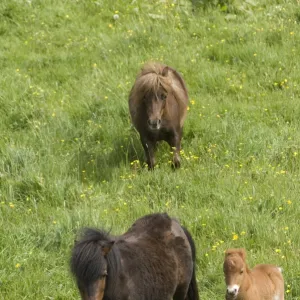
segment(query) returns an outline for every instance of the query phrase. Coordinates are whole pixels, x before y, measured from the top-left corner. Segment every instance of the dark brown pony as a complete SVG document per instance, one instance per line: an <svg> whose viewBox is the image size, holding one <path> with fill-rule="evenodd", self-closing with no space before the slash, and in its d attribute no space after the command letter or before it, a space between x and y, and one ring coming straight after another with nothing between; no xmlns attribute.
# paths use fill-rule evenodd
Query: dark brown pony
<svg viewBox="0 0 300 300"><path fill-rule="evenodd" d="M129 109L131 116L132 122L139 133L140 137L145 153L147 162L149 169L153 169L155 164L154 151L158 141L164 140L168 142L173 152L173 166L177 168L180 167L180 151L183 126L186 115L188 103L188 95L186 86L183 79L177 71L170 67L162 64L154 63L150 63L143 67L134 84L131 90L129 98Z"/></svg>
<svg viewBox="0 0 300 300"><path fill-rule="evenodd" d="M72 252L71 263L71 269L76 279L82 299L87 300L175 300L199 300L195 271L195 245L189 232L175 219L171 218L166 214L151 214L138 219L125 234L114 237L103 231L92 229L86 229L80 241L76 242Z"/></svg>

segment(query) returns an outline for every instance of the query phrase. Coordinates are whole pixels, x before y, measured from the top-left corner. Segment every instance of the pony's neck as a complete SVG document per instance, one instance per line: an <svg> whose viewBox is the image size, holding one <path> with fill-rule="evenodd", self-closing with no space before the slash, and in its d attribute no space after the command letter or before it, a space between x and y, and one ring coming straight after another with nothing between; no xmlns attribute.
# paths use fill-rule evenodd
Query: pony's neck
<svg viewBox="0 0 300 300"><path fill-rule="evenodd" d="M124 277L122 267L121 261L120 252L116 244L112 247L112 248L110 252L108 254L106 258L107 262L107 270L108 274L106 279L105 296L107 296L107 299L115 299L114 295L116 295L116 293L119 293L118 286L121 284Z"/></svg>
<svg viewBox="0 0 300 300"><path fill-rule="evenodd" d="M252 274L250 269L246 265L246 270L243 282L242 281L241 290L242 290L246 292L251 288L253 280L252 278Z"/></svg>
<svg viewBox="0 0 300 300"><path fill-rule="evenodd" d="M171 100L169 97L169 99L167 98L164 110L164 119L168 119L172 117L171 116L177 113L179 108L178 103L177 101L171 101ZM169 92L171 94L170 97L172 97L175 99L175 95L173 89L170 89Z"/></svg>

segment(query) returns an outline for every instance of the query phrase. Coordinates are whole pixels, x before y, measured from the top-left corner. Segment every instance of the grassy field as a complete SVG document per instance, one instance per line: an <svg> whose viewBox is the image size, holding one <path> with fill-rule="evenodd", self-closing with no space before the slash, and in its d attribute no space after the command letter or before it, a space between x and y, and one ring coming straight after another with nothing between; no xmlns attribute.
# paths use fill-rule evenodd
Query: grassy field
<svg viewBox="0 0 300 300"><path fill-rule="evenodd" d="M104 227L116 234L124 232L136 218L148 213L165 211L178 218L192 232L197 248L197 278L202 300L224 299L225 289L222 267L224 250L230 247L245 247L248 252L248 261L251 266L261 262L277 264L284 268L286 299L300 299L300 209L299 202L300 180L300 3L292 0L231 1L145 0L2 0L0 6L0 299L80 299L69 269L70 252L77 230L84 226ZM152 173L143 168L143 152L137 133L130 124L127 100L130 89L142 64L150 60L161 61L172 66L182 73L189 89L190 101L182 145L182 168L173 172L170 165L171 154L166 144L161 144L157 153L158 166Z"/></svg>

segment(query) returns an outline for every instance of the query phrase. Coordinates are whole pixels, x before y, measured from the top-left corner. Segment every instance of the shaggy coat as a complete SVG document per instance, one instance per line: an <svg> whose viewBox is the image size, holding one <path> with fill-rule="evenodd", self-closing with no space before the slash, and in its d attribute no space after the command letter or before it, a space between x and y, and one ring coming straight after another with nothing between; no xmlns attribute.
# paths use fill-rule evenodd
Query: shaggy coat
<svg viewBox="0 0 300 300"><path fill-rule="evenodd" d="M154 152L158 141L164 140L168 142L173 152L173 167L180 167L180 147L184 121L186 117L188 102L188 94L186 86L183 79L179 73L171 67L157 63L151 63L144 66L138 75L129 95L129 109L132 122L139 133L142 144L144 149L147 163L150 170L155 166Z"/></svg>
<svg viewBox="0 0 300 300"><path fill-rule="evenodd" d="M256 265L251 271L246 264L246 253L244 249L228 249L225 254L224 269L225 280L227 287L226 296L226 300L284 300L284 282L280 267L268 264L262 264Z"/></svg>
<svg viewBox="0 0 300 300"><path fill-rule="evenodd" d="M76 279L82 299L89 300L190 300L199 300L195 271L195 246L190 233L175 220L171 218L166 214L151 214L138 219L124 235L114 237L100 230L86 229L81 239L75 245L72 252L71 269Z"/></svg>

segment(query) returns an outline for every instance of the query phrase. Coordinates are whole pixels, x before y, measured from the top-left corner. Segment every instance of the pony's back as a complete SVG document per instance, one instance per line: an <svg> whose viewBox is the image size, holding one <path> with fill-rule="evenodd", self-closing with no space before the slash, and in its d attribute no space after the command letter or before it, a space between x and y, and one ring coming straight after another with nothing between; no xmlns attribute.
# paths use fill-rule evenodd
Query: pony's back
<svg viewBox="0 0 300 300"><path fill-rule="evenodd" d="M252 274L255 279L256 284L260 294L267 294L271 300L275 299L282 300L284 299L284 281L281 268L274 265L268 264L260 264L255 266L252 270Z"/></svg>
<svg viewBox="0 0 300 300"><path fill-rule="evenodd" d="M169 67L170 71L170 76L172 83L172 88L174 92L174 96L178 104L180 113L180 125L182 128L186 117L188 102L188 94L187 89L182 77L181 76L177 71Z"/></svg>
<svg viewBox="0 0 300 300"><path fill-rule="evenodd" d="M93 229L86 229L82 236L73 248L71 260L71 269L77 281L77 285L81 294L82 299L153 299L157 300L176 299L195 300L199 299L194 267L195 261L195 245L189 232L176 220L171 218L166 214L157 213L144 216L136 221L126 233L118 236L111 237L104 231Z"/></svg>

